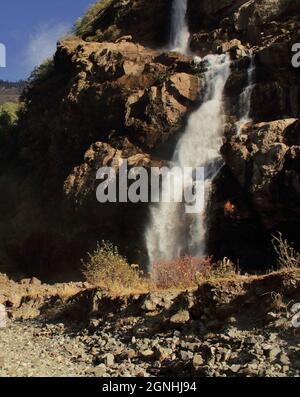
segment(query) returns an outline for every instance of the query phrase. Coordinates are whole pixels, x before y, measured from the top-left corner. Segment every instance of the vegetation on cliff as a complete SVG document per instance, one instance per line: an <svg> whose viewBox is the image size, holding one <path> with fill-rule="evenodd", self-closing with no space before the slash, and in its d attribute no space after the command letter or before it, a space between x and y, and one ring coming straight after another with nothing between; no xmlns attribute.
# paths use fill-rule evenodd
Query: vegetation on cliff
<svg viewBox="0 0 300 397"><path fill-rule="evenodd" d="M75 27L75 33L80 37L84 37L93 32L93 22L94 24L96 18L100 15L101 11L103 11L115 0L100 0L94 4L90 5L85 14L76 22Z"/></svg>
<svg viewBox="0 0 300 397"><path fill-rule="evenodd" d="M6 133L13 127L15 126L18 118L18 113L19 105L15 103L12 103L8 102L0 106L0 128L1 134Z"/></svg>

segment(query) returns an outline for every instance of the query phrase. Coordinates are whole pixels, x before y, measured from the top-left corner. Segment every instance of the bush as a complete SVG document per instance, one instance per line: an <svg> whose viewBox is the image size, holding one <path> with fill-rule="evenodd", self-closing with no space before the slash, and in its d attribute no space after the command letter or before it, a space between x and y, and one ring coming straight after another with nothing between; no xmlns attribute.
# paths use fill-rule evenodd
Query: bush
<svg viewBox="0 0 300 397"><path fill-rule="evenodd" d="M235 265L231 260L226 257L216 263L212 266L212 276L218 278L218 277L222 278L237 274L237 270Z"/></svg>
<svg viewBox="0 0 300 397"><path fill-rule="evenodd" d="M167 288L190 288L198 285L201 280L208 278L211 273L212 267L212 263L210 258L199 258L188 256L180 257L173 261L167 262L159 262L154 264L151 275L152 280L156 287L164 289Z"/></svg>
<svg viewBox="0 0 300 397"><path fill-rule="evenodd" d="M138 287L142 283L141 274L137 267L130 266L125 258L119 254L117 247L115 247L109 242L103 241L101 245L97 244L96 250L92 253L88 253L88 259L86 262L82 261L83 265L83 274L85 278L89 283L113 290L122 290L122 289Z"/></svg>
<svg viewBox="0 0 300 397"><path fill-rule="evenodd" d="M54 71L55 67L53 58L48 58L50 59L47 59L40 65L34 69L29 78L29 83L39 83L47 79Z"/></svg>
<svg viewBox="0 0 300 397"><path fill-rule="evenodd" d="M113 0L101 0L94 4L89 7L85 13L83 17L78 20L75 25L75 31L76 35L82 37L90 33L95 33L91 30L93 30L93 24L97 16L100 12L106 8L111 4Z"/></svg>
<svg viewBox="0 0 300 397"><path fill-rule="evenodd" d="M290 245L286 239L284 239L281 233L277 233L279 234L277 236L273 235L273 237L272 241L273 247L277 255L277 258L278 264L281 269L287 268L291 269L300 267L300 254Z"/></svg>
<svg viewBox="0 0 300 397"><path fill-rule="evenodd" d="M12 103L8 102L0 106L0 130L4 130L6 131L12 127L15 126L18 119L18 115L19 105L18 103Z"/></svg>

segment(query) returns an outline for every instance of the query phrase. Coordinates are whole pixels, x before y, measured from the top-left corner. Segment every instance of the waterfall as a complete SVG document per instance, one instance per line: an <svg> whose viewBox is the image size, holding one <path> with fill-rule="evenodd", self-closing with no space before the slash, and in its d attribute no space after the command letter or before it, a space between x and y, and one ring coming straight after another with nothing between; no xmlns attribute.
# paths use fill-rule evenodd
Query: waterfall
<svg viewBox="0 0 300 397"><path fill-rule="evenodd" d="M188 167L205 167L205 199L200 214L185 214L183 203L166 203L152 204L150 208L151 216L151 222L146 232L146 242L150 264L161 261L168 261L185 254L204 256L205 252L205 240L206 226L205 213L210 191L211 182L218 171L222 162L219 150L222 143L223 121L222 111L223 97L223 90L230 72L230 61L227 55L208 55L203 60L207 65L207 71L205 75L206 87L206 93L202 105L190 115L186 128L176 147L172 161L173 165L181 168Z"/></svg>
<svg viewBox="0 0 300 397"><path fill-rule="evenodd" d="M250 115L251 109L251 98L253 90L255 85L254 81L255 73L255 57L252 53L250 57L251 61L248 70L248 78L246 87L240 95L239 102L239 120L237 123L237 134L240 135L243 125L251 121Z"/></svg>
<svg viewBox="0 0 300 397"><path fill-rule="evenodd" d="M171 33L170 48L172 51L176 51L180 52L184 54L188 52L189 35L190 36L186 18L187 10L187 0L173 0L172 14L171 29Z"/></svg>

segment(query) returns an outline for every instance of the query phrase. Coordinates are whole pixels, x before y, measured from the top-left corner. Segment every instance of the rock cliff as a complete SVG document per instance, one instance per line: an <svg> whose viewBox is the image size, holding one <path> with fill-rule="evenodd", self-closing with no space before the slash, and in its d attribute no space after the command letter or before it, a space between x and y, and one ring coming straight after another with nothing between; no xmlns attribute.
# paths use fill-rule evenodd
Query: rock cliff
<svg viewBox="0 0 300 397"><path fill-rule="evenodd" d="M227 117L222 152L226 164L216 179L211 202L208 241L209 253L219 257L228 256L245 267L266 267L272 265L271 234L282 229L300 249L300 242L297 231L299 226L299 159L300 69L291 68L292 45L300 40L300 4L291 0L225 0L219 1L189 0L187 17L191 35L190 45L191 55L181 55L167 50L172 1L114 0L106 2L82 34L59 41L53 63L32 78L23 95L24 107L20 115L18 131L12 145L13 155L9 162L1 165L0 185L5 197L1 198L0 211L4 216L1 243L6 259L18 264L25 272L34 270L37 274L66 275L78 268L80 258L101 239L112 240L133 261L145 262L144 232L149 210L145 204L100 205L95 198L95 173L100 166L113 164L120 158L128 158L130 166L141 165L148 167L168 161L189 114L201 102L205 88L203 67L194 61L194 55L228 52L232 59L231 74L226 86L224 99ZM251 52L254 56L255 68L250 106L251 122L243 125L240 135L236 135L236 123L239 117L239 99L247 84ZM223 207L230 200L235 210L228 216Z"/></svg>

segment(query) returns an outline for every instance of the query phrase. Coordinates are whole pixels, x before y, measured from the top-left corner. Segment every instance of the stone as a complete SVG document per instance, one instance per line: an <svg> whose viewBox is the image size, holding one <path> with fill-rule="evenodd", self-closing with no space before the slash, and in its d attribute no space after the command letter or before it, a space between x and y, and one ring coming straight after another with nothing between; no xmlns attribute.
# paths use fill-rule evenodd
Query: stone
<svg viewBox="0 0 300 397"><path fill-rule="evenodd" d="M179 311L177 314L173 315L170 319L170 323L174 325L178 325L187 323L190 319L190 315L188 311L184 310L183 311Z"/></svg>
<svg viewBox="0 0 300 397"><path fill-rule="evenodd" d="M201 355L200 354L196 354L195 356L194 354L193 360L193 364L194 368L197 368L203 365L204 363L204 361Z"/></svg>
<svg viewBox="0 0 300 397"><path fill-rule="evenodd" d="M133 349L128 349L126 350L125 350L124 354L128 359L132 359L136 357L137 355L136 351Z"/></svg>
<svg viewBox="0 0 300 397"><path fill-rule="evenodd" d="M190 361L193 357L193 356L192 352L182 350L180 353L180 356L181 360L187 362L185 361Z"/></svg>
<svg viewBox="0 0 300 397"><path fill-rule="evenodd" d="M170 81L175 90L177 91L178 95L180 95L186 99L192 101L192 102L197 101L199 94L198 95L199 87L199 80L196 76L192 76L186 73L177 73L172 76L171 75Z"/></svg>
<svg viewBox="0 0 300 397"><path fill-rule="evenodd" d="M287 354L286 353L282 353L279 358L280 363L284 365L285 366L289 366L290 364L290 360Z"/></svg>
<svg viewBox="0 0 300 397"><path fill-rule="evenodd" d="M96 377L106 377L107 375L107 369L105 365L106 364L101 364L96 367L95 367L93 371Z"/></svg>
<svg viewBox="0 0 300 397"><path fill-rule="evenodd" d="M36 287L38 287L42 285L42 283L38 278L34 277L32 277L30 281L30 284Z"/></svg>
<svg viewBox="0 0 300 397"><path fill-rule="evenodd" d="M231 365L231 366L230 368L233 373L238 373L240 371L241 367L241 365L235 364L236 365Z"/></svg>
<svg viewBox="0 0 300 397"><path fill-rule="evenodd" d="M147 349L145 350L140 351L140 355L145 358L149 358L153 357L155 353L154 352L153 350Z"/></svg>
<svg viewBox="0 0 300 397"><path fill-rule="evenodd" d="M160 346L157 346L155 349L155 354L157 358L158 358L160 362L162 362L168 359L172 356L173 350L170 348L164 348Z"/></svg>
<svg viewBox="0 0 300 397"><path fill-rule="evenodd" d="M112 353L108 353L103 357L104 359L105 364L107 367L111 367L113 366L115 362L115 358L113 354Z"/></svg>
<svg viewBox="0 0 300 397"><path fill-rule="evenodd" d="M277 357L281 352L283 350L279 349L281 348L276 347L272 348L269 352L269 358L271 362L275 361Z"/></svg>
<svg viewBox="0 0 300 397"><path fill-rule="evenodd" d="M277 314L272 312L268 312L267 315L267 320L269 321L273 321L278 318L278 315Z"/></svg>

